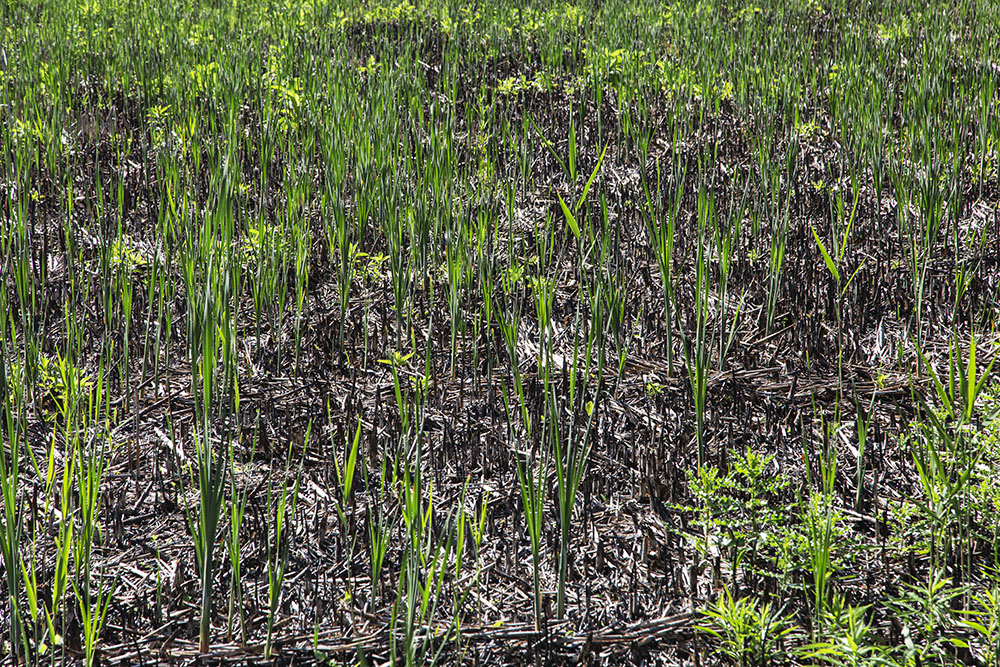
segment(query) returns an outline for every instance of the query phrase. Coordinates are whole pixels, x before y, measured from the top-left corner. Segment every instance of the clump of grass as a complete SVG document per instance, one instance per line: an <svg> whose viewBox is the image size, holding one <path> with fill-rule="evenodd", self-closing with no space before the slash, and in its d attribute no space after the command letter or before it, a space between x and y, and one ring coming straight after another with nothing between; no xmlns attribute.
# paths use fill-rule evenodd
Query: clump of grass
<svg viewBox="0 0 1000 667"><path fill-rule="evenodd" d="M540 577L542 536L542 530L544 519L544 505L549 456L544 452L532 457L519 455L516 464L523 511L531 546L532 570L532 582L534 598L534 614L536 630L540 630L542 622L542 593Z"/></svg>
<svg viewBox="0 0 1000 667"><path fill-rule="evenodd" d="M225 454L212 446L211 441L196 433L194 437L196 454L195 461L198 491L198 504L196 508L185 507L186 518L190 532L194 540L195 564L201 587L199 634L199 651L206 654L210 648L211 634L211 619L214 584L214 556L218 527L224 510L227 473ZM189 470L193 481L194 473Z"/></svg>
<svg viewBox="0 0 1000 667"><path fill-rule="evenodd" d="M747 597L734 600L728 590L723 590L723 595L702 613L706 624L697 627L703 631L721 640L720 645L721 653L742 667L758 666L763 667L773 664L779 664L790 656L783 645L784 641L795 629L792 617L772 608L770 603L759 604L756 599Z"/></svg>

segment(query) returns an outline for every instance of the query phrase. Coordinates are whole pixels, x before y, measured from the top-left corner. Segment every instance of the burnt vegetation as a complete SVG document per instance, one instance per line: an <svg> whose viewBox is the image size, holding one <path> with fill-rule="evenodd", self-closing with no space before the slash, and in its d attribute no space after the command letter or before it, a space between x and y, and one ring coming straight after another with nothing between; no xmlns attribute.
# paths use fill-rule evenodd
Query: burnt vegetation
<svg viewBox="0 0 1000 667"><path fill-rule="evenodd" d="M0 431L2 658L7 664L702 664L997 665L1000 658L1000 405L993 375L1000 273L1000 14L994 2L711 1L413 2L4 0L0 5Z"/></svg>

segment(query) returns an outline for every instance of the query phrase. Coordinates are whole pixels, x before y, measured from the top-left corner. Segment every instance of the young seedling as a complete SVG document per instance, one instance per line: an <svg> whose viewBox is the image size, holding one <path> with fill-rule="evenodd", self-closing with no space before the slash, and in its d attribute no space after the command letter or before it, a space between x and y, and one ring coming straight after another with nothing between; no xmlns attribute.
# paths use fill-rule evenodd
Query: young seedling
<svg viewBox="0 0 1000 667"><path fill-rule="evenodd" d="M833 243L833 255L828 251L814 226L812 230L812 234L824 260L826 266L835 283L836 292L835 297L835 310L837 329L838 356L837 360L838 378L838 396L843 394L843 324L842 319L843 301L848 289L865 262L861 262L852 274L843 283L841 271L844 267L844 259L850 234L855 218L860 192L855 186L853 202L850 213L845 219L844 201L842 196L838 193L836 197L836 209L833 217L842 228L842 235L838 237L835 231L832 237Z"/></svg>
<svg viewBox="0 0 1000 667"><path fill-rule="evenodd" d="M285 575L287 569L302 476L302 468L311 430L310 421L304 437L302 458L300 458L297 471L292 474L292 442L290 441L284 470L280 482L281 488L280 495L275 492L272 484L268 483L267 503L269 523L269 531L267 555L268 589L268 607L266 635L264 653L265 659L270 659L272 654L274 624L281 598ZM273 520L271 518L271 507L276 498ZM295 479L289 491L289 478Z"/></svg>

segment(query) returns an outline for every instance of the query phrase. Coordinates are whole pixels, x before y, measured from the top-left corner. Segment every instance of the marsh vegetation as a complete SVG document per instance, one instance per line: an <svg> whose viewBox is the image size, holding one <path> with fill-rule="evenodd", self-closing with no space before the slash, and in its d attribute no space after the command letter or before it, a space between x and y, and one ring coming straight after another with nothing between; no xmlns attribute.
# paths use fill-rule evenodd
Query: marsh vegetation
<svg viewBox="0 0 1000 667"><path fill-rule="evenodd" d="M994 372L1000 270L1000 6L990 0L849 2L842 0L369 1L365 0L1 0L0 5L0 565L2 660L8 664L442 664L1000 665L1000 395Z"/></svg>

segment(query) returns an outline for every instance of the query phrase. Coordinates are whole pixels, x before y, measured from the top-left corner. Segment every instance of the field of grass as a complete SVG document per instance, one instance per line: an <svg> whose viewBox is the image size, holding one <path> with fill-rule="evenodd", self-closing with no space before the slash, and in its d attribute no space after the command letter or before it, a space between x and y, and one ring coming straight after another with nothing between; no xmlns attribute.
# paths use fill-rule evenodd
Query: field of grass
<svg viewBox="0 0 1000 667"><path fill-rule="evenodd" d="M268 664L432 665L1000 665L1000 388L991 365L1000 343L1000 9L995 0L471 0L0 0L0 632L0 663L34 665Z"/></svg>

